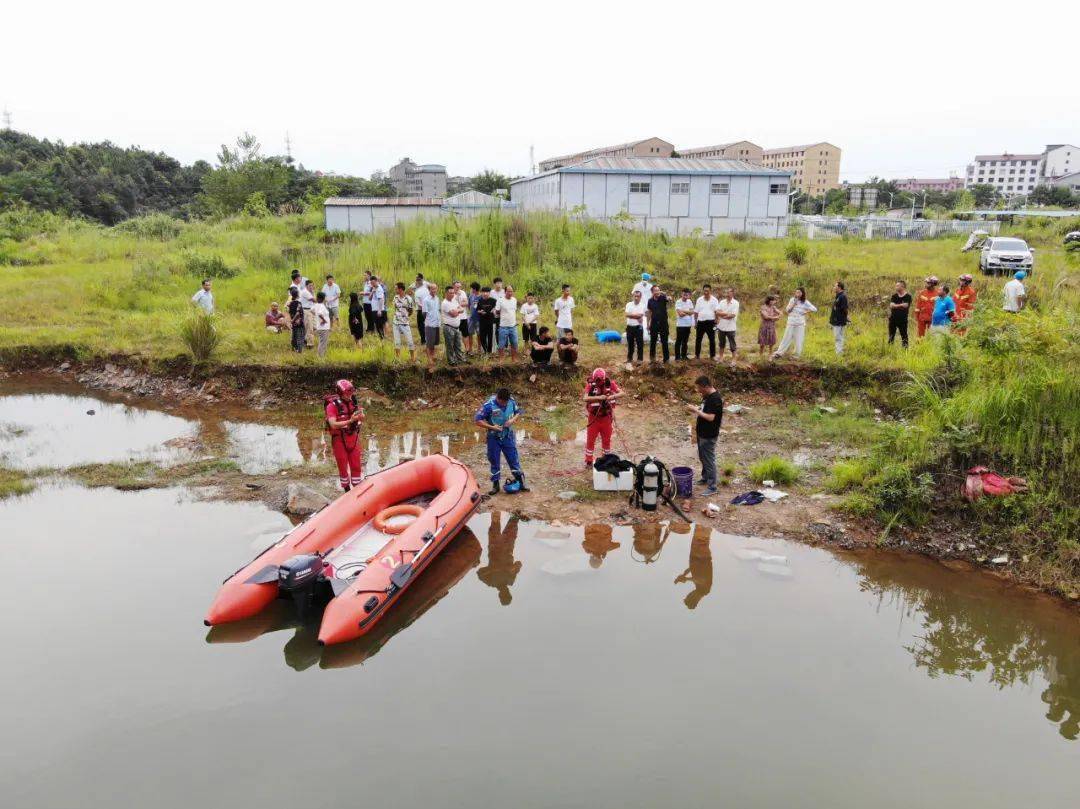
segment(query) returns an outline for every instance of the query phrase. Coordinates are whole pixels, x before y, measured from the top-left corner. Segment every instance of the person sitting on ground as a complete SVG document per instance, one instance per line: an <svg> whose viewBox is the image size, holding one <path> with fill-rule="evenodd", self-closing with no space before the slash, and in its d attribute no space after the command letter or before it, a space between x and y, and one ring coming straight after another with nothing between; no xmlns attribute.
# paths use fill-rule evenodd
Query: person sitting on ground
<svg viewBox="0 0 1080 809"><path fill-rule="evenodd" d="M266 331L273 333L283 333L289 326L288 321L283 312L282 313L277 302L271 302L269 310L265 313L264 320Z"/></svg>
<svg viewBox="0 0 1080 809"><path fill-rule="evenodd" d="M530 357L533 365L545 367L549 365L554 350L553 339L551 336L549 327L541 326L536 337L531 341L530 348Z"/></svg>
<svg viewBox="0 0 1080 809"><path fill-rule="evenodd" d="M564 328L562 336L559 337L556 348L558 353L559 358L562 364L571 366L576 365L578 359L579 347L579 340L574 336L574 332L572 328Z"/></svg>

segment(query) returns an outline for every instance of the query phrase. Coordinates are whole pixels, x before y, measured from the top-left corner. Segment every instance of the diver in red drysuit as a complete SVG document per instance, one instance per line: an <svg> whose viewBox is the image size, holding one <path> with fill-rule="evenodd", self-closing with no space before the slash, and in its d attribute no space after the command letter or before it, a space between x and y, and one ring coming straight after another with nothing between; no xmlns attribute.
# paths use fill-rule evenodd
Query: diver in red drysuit
<svg viewBox="0 0 1080 809"><path fill-rule="evenodd" d="M363 409L358 405L354 387L350 381L343 379L335 383L332 393L325 396L325 406L326 424L331 437L331 446L339 471L339 481L342 489L346 492L361 482L363 476L362 465L362 453L360 443L360 426L364 419Z"/></svg>

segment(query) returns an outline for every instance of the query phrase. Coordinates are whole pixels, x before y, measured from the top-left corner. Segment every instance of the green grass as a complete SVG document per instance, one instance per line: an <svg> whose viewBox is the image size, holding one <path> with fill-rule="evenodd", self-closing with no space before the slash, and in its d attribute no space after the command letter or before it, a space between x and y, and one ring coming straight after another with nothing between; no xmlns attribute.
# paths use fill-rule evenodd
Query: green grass
<svg viewBox="0 0 1080 809"><path fill-rule="evenodd" d="M757 483L761 483L766 480L770 480L779 485L784 485L796 482L800 476L799 469L791 462L776 456L770 456L755 463L751 466L749 471L751 479Z"/></svg>
<svg viewBox="0 0 1080 809"><path fill-rule="evenodd" d="M870 465L865 461L861 460L839 461L833 465L825 485L828 490L835 493L842 493L861 486L865 483L871 472Z"/></svg>
<svg viewBox="0 0 1080 809"><path fill-rule="evenodd" d="M0 466L0 500L18 496L30 493L35 487L34 481L28 476L21 472Z"/></svg>

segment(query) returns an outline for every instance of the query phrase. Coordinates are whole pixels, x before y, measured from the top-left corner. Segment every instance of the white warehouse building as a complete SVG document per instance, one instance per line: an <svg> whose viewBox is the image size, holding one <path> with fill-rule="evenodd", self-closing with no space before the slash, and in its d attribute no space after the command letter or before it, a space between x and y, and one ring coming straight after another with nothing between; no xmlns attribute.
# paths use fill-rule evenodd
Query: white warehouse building
<svg viewBox="0 0 1080 809"><path fill-rule="evenodd" d="M511 199L521 211L564 211L610 222L613 217L630 215L640 229L665 231L672 235L687 235L696 230L712 234L744 232L767 237L786 236L789 207L789 172L770 169L741 160L643 157L597 157L511 182Z"/></svg>
<svg viewBox="0 0 1080 809"><path fill-rule="evenodd" d="M327 231L345 231L368 233L384 228L392 227L419 218L438 218L446 216L461 218L470 218L488 213L513 209L513 204L487 194L471 190L446 198L401 197L393 198L365 198L331 197L324 201L324 223Z"/></svg>

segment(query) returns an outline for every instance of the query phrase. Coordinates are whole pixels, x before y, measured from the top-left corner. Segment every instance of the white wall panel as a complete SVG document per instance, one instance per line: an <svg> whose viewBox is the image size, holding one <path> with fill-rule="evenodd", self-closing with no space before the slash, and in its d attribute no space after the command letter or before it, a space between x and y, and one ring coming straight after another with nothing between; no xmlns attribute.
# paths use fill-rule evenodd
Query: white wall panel
<svg viewBox="0 0 1080 809"><path fill-rule="evenodd" d="M730 183L728 218L742 218L747 216L748 210L750 186L750 177L744 176L731 176Z"/></svg>
<svg viewBox="0 0 1080 809"><path fill-rule="evenodd" d="M691 185L688 216L701 218L709 216L710 208L710 188L712 177L703 175L691 175L690 179Z"/></svg>
<svg viewBox="0 0 1080 809"><path fill-rule="evenodd" d="M605 217L606 195L605 191L606 185L606 176L602 174L584 174L584 202L586 206L588 215L592 217Z"/></svg>
<svg viewBox="0 0 1080 809"><path fill-rule="evenodd" d="M750 177L749 202L747 216L752 217L764 217L768 215L768 205L770 177L766 176Z"/></svg>
<svg viewBox="0 0 1080 809"><path fill-rule="evenodd" d="M349 208L345 206L324 206L325 226L327 231L347 231L350 229L349 224Z"/></svg>
<svg viewBox="0 0 1080 809"><path fill-rule="evenodd" d="M607 174L606 179L606 216L611 217L617 215L622 211L628 209L628 198L629 176L624 174Z"/></svg>
<svg viewBox="0 0 1080 809"><path fill-rule="evenodd" d="M561 191L561 201L559 207L565 211L567 211L579 205L583 204L584 195L583 182L584 175L580 174L562 174Z"/></svg>
<svg viewBox="0 0 1080 809"><path fill-rule="evenodd" d="M669 213L670 179L669 175L634 175L635 179L647 180L651 183L650 206L650 217L667 217Z"/></svg>

